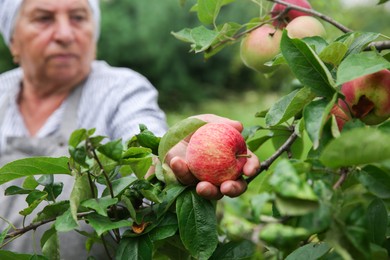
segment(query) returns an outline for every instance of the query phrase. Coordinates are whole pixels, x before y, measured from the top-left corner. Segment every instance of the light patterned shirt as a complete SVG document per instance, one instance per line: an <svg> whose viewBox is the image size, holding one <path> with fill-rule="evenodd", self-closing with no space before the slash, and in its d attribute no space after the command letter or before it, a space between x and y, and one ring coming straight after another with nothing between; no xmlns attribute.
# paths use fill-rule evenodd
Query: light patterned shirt
<svg viewBox="0 0 390 260"><path fill-rule="evenodd" d="M102 61L94 61L92 65L92 71L85 83L83 88L77 113L77 122L78 128L84 128L89 129L96 128L96 134L106 136L112 140L121 138L125 140L140 132L139 131L139 124L144 124L153 132L159 136L163 135L167 128L165 115L158 105L157 100L158 95L157 91L145 77L130 69L113 67ZM3 115L2 123L0 129L0 152L5 150L6 141L7 137L20 137L29 135L18 108L17 102L17 98L20 88L22 77L22 70L18 68L0 75L0 107L3 102L9 102ZM50 136L56 132L59 128L67 101L65 101L48 119L36 135L37 138Z"/></svg>

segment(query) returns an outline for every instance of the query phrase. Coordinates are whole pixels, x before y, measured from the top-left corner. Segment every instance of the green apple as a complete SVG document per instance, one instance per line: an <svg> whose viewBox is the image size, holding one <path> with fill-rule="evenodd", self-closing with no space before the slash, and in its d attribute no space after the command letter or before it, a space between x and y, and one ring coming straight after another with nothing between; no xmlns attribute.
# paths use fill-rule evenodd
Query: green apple
<svg viewBox="0 0 390 260"><path fill-rule="evenodd" d="M326 31L324 27L320 21L314 17L312 16L299 16L291 21L286 27L285 29L286 29L290 38L297 38L301 39L307 37L311 37L316 36L325 37L326 35Z"/></svg>
<svg viewBox="0 0 390 260"><path fill-rule="evenodd" d="M240 55L243 62L246 66L256 71L264 73L270 72L274 69L270 66L265 65L265 63L270 61L276 57L280 52L280 43L282 35L281 30L277 29L273 26L269 24L266 24L258 28L257 28L249 33L242 39L240 47Z"/></svg>

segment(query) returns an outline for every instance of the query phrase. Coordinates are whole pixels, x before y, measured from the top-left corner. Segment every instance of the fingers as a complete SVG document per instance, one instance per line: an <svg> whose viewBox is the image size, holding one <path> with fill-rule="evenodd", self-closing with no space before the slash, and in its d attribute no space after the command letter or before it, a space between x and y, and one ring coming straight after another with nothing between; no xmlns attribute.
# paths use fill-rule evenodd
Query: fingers
<svg viewBox="0 0 390 260"><path fill-rule="evenodd" d="M185 160L179 157L173 157L170 162L170 166L179 181L180 182L185 185L191 185L196 184L197 180L190 172L187 165Z"/></svg>
<svg viewBox="0 0 390 260"><path fill-rule="evenodd" d="M204 181L197 183L196 190L197 194L202 197L211 200L217 200L222 198L223 196L224 195L220 192L219 187L215 186L212 184L208 182Z"/></svg>
<svg viewBox="0 0 390 260"><path fill-rule="evenodd" d="M249 177L253 176L257 173L260 168L260 162L257 156L252 152L248 149L247 152L250 156L247 160L246 164L244 165L243 170L244 175L248 176Z"/></svg>
<svg viewBox="0 0 390 260"><path fill-rule="evenodd" d="M247 184L244 179L243 180L242 178L235 181L230 180L228 181L223 182L220 187L220 191L222 194L233 198L238 196L245 192L247 188Z"/></svg>

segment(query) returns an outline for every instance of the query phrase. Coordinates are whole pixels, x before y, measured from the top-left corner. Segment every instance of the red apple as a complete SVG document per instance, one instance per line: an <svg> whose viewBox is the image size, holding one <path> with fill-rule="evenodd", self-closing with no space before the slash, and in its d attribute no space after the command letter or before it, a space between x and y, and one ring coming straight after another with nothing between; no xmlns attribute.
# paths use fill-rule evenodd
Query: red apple
<svg viewBox="0 0 390 260"><path fill-rule="evenodd" d="M235 180L241 176L243 167L247 160L247 147L244 139L240 132L230 125L222 123L209 123L199 128L191 137L188 146L186 156L187 163L190 170L198 180L210 182L218 186L223 182L227 180Z"/></svg>
<svg viewBox="0 0 390 260"><path fill-rule="evenodd" d="M277 18L279 19L274 20L273 25L278 28L283 28L291 21L296 18L300 16L307 16L308 14L301 11L291 9L290 11L281 17ZM286 9L287 6L281 4L275 3L272 8L271 11L271 15L273 19ZM283 0L287 3L291 4L296 5L303 8L312 9L312 8L309 2L305 0Z"/></svg>
<svg viewBox="0 0 390 260"><path fill-rule="evenodd" d="M258 28L257 28L246 35L243 39L241 43L240 50L240 55L243 62L246 66L259 72L266 73L272 71L272 67L263 64L274 59L276 55L280 53L280 43L282 35L282 31L275 28L275 27L269 24L266 24Z"/></svg>
<svg viewBox="0 0 390 260"><path fill-rule="evenodd" d="M365 75L343 84L341 90L345 97L345 102L354 117L358 118L365 123L369 125L375 125L381 123L390 117L390 70L382 70L372 74Z"/></svg>

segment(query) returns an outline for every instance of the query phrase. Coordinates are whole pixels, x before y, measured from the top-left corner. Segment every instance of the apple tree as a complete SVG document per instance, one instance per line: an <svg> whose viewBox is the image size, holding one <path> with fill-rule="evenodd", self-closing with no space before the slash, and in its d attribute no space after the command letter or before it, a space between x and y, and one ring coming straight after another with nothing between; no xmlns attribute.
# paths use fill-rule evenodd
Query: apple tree
<svg viewBox="0 0 390 260"><path fill-rule="evenodd" d="M299 84L292 84L291 91L264 111L257 111L252 124L242 132L248 148L258 155L267 143L272 143L275 152L263 162L255 177L244 177L249 189L244 195L248 202L235 220L224 214L223 200L213 201L199 197L193 186L185 186L178 182L165 160L167 154L175 145L191 135L206 122L193 118L184 119L171 127L163 137L156 136L144 125L140 125L140 132L129 140L106 141L104 136L96 136L93 129L78 129L71 136L69 142L69 157L51 158L43 157L20 159L0 168L0 185L8 185L6 196L27 196L25 210L21 211L22 217L33 215L33 220L22 227L15 227L12 223L0 233L0 244L17 243L17 237L40 228L42 224L52 223L41 239L42 251L33 255L0 250L0 258L15 259L60 259L62 253L55 249L60 246L57 237L59 233L76 230L90 238L87 248L95 241L105 242L105 236L114 237L113 251L107 250L107 258L128 259L388 259L390 254L389 212L390 202L390 72L389 37L378 32L354 31L328 16L313 9L308 1L252 0L251 4L256 8L267 2L274 4L262 17L256 17L244 24L218 19L222 9L235 4L238 0L197 0L192 9L196 13L200 25L171 33L178 39L190 44L190 50L208 60L233 44L240 44L242 61L255 73L271 74L282 66L289 67ZM59 201L55 199L63 189L54 189L54 181L41 181L42 176L60 175L70 175L75 178L73 187L63 187L71 190L68 200ZM323 24L329 24L341 32L340 36L331 39L325 35ZM79 222L85 222L93 228L92 234L80 230ZM9 185L11 181L25 176L23 187ZM98 185L104 189L101 194L96 192ZM233 222L233 228L225 225L229 221ZM389 0L381 0L378 4L384 4ZM44 208L37 207L45 201ZM234 226L240 227L235 233Z"/></svg>

